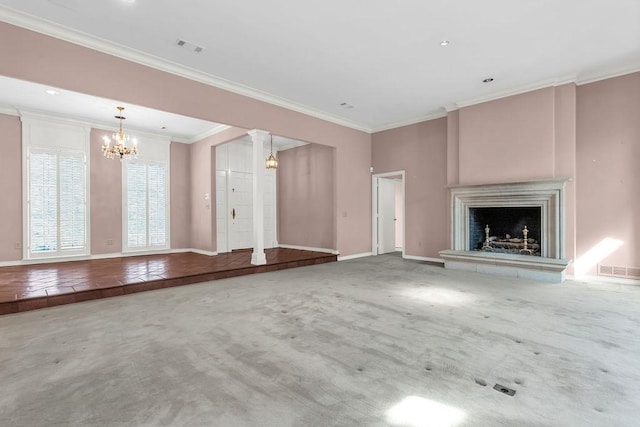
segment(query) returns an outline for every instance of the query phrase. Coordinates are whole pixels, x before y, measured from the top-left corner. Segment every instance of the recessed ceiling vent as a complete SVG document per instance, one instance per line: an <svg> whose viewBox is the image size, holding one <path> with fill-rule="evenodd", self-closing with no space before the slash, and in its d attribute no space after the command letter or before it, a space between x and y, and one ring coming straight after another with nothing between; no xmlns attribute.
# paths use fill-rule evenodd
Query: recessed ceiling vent
<svg viewBox="0 0 640 427"><path fill-rule="evenodd" d="M177 46L184 48L191 51L195 53L199 53L203 51L203 47L187 41L180 38L177 42Z"/></svg>
<svg viewBox="0 0 640 427"><path fill-rule="evenodd" d="M344 109L353 109L354 107L354 106L346 102L343 102L339 105Z"/></svg>

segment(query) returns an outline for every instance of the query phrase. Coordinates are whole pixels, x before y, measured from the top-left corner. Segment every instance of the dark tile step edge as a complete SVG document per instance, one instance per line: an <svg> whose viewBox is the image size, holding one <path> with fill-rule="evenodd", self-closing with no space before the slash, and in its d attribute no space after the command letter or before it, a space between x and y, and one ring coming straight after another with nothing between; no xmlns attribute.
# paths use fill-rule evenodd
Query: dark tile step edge
<svg viewBox="0 0 640 427"><path fill-rule="evenodd" d="M216 272L203 273L195 275L126 284L108 288L97 289L44 297L37 297L10 302L0 303L0 315L16 313L98 299L178 286L247 275L326 263L338 261L336 254L327 257L306 259L265 265L254 267L244 267Z"/></svg>

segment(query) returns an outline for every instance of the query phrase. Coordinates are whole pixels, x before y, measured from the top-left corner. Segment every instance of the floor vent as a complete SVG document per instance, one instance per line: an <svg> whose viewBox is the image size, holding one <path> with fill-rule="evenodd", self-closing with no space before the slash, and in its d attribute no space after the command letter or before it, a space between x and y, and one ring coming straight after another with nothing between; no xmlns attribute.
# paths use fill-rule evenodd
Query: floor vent
<svg viewBox="0 0 640 427"><path fill-rule="evenodd" d="M499 384L495 384L493 388L498 391L502 393L510 396L514 396L516 392L516 391L507 387L503 386Z"/></svg>
<svg viewBox="0 0 640 427"><path fill-rule="evenodd" d="M598 265L598 274L602 276L609 276L614 277L625 278L640 279L640 267L630 267L610 266Z"/></svg>

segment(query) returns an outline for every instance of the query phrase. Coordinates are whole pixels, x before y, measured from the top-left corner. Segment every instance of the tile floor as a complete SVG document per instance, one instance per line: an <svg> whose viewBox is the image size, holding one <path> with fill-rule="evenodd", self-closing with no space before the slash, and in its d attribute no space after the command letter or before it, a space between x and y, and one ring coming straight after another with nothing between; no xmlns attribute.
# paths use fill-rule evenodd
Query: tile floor
<svg viewBox="0 0 640 427"><path fill-rule="evenodd" d="M209 256L189 252L185 253L141 256L105 259L4 267L0 268L0 315L138 292L244 275L335 261L337 256L331 254L280 248L266 250L267 265L255 266L251 264L251 251L241 251Z"/></svg>

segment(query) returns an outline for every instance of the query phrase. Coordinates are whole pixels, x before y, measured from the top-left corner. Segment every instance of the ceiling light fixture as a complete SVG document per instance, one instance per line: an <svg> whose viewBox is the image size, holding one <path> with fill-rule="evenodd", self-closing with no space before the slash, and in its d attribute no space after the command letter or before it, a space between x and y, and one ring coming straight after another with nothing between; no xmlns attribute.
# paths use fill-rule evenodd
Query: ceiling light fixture
<svg viewBox="0 0 640 427"><path fill-rule="evenodd" d="M121 160L133 157L133 158L137 157L137 141L134 137L132 147L127 147L126 144L131 138L123 133L122 124L122 120L127 119L121 114L125 108L118 106L119 114L113 117L119 120L119 129L117 133L113 133L111 139L106 136L103 137L104 143L102 147L103 155L110 159L117 157ZM114 145L110 144L113 139Z"/></svg>
<svg viewBox="0 0 640 427"><path fill-rule="evenodd" d="M441 47L442 46L446 46L450 44L451 43L447 40L444 40L440 42Z"/></svg>
<svg viewBox="0 0 640 427"><path fill-rule="evenodd" d="M49 89L45 91L48 94L54 96L54 95L58 95L60 92L57 91L52 89Z"/></svg>
<svg viewBox="0 0 640 427"><path fill-rule="evenodd" d="M485 78L483 81L483 83L490 83L494 81L494 79L492 78Z"/></svg>
<svg viewBox="0 0 640 427"><path fill-rule="evenodd" d="M273 137L274 136L270 135L271 139L270 140L270 154L268 158L266 160L266 169L277 169L278 165L278 161L276 157L273 154Z"/></svg>

